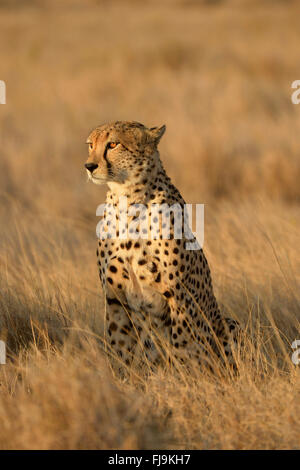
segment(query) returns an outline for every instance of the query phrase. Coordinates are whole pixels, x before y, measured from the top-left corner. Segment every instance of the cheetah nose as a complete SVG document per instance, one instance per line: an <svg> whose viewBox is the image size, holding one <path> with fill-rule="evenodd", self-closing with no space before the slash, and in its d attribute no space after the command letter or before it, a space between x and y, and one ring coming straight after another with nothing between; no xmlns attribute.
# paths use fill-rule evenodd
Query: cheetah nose
<svg viewBox="0 0 300 470"><path fill-rule="evenodd" d="M90 163L86 163L85 165L86 169L90 171L92 173L97 167L98 169L98 164L91 162Z"/></svg>

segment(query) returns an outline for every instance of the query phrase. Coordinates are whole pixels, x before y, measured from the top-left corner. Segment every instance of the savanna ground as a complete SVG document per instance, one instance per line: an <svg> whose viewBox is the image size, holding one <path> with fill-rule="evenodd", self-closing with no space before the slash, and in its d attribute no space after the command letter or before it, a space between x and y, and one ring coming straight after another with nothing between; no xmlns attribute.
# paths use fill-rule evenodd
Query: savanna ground
<svg viewBox="0 0 300 470"><path fill-rule="evenodd" d="M7 84L7 104L0 106L1 169L0 210L1 235L0 258L0 338L7 342L7 364L0 366L0 449L107 449L192 448L201 449L291 449L300 447L300 369L291 362L291 342L300 337L299 245L300 239L300 106L291 104L291 82L299 78L299 3L290 1L85 1L0 1L0 37L1 77ZM212 272L216 295L223 310L239 320L248 331L253 361L240 359L238 377L182 372L178 375L161 371L144 380L122 382L112 375L101 347L103 303L96 267L96 206L105 200L105 189L87 183L83 165L86 158L85 138L94 126L115 119L137 120L151 126L167 123L167 130L160 147L166 168L188 203L205 203L205 249Z"/></svg>

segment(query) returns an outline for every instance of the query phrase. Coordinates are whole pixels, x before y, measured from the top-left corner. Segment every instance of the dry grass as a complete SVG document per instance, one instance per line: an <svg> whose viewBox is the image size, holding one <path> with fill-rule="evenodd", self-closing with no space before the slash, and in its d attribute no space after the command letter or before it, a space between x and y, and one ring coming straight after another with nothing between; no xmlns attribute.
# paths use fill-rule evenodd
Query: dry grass
<svg viewBox="0 0 300 470"><path fill-rule="evenodd" d="M1 231L0 260L0 337L8 343L8 364L0 367L0 449L119 448L283 449L299 448L300 382L299 369L291 363L291 341L300 337L299 324L300 142L300 107L290 104L291 82L298 78L299 7L296 2L176 1L121 2L85 1L61 2L0 2L0 34L1 78L7 84L7 104L0 107L1 169L0 213ZM96 206L104 200L105 190L86 183L83 167L86 149L83 143L91 128L110 119L135 119L150 125L167 124L168 131L161 145L162 157L171 176L187 201L206 203L205 249L212 270L216 294L223 309L248 328L252 361L239 359L239 377L220 377L194 371L190 376L183 370L180 375L161 371L142 381L121 382L113 377L101 348L103 307L95 260Z"/></svg>

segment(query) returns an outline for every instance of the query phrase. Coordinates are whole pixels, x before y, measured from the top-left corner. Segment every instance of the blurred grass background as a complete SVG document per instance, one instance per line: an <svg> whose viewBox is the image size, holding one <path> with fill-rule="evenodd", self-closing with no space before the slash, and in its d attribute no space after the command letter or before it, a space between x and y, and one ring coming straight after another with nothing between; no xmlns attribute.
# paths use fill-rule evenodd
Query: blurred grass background
<svg viewBox="0 0 300 470"><path fill-rule="evenodd" d="M299 3L295 1L199 0L126 1L74 0L16 1L1 0L0 5L0 79L7 83L7 104L0 107L0 226L0 338L7 342L9 364L0 367L1 448L190 448L299 448L299 371L290 367L291 342L299 336L300 124L300 108L291 102L291 83L299 77ZM113 378L93 337L101 336L103 307L96 263L96 206L105 200L105 189L87 183L84 166L86 155L85 139L93 127L116 119L136 120L150 126L167 124L167 132L161 143L161 156L167 170L188 203L205 203L205 249L212 272L217 297L223 309L253 331L253 339L262 336L262 356L272 365L255 379L250 364L237 380L228 382L200 376L188 383L160 372L145 384L143 390L131 383L121 384Z"/></svg>

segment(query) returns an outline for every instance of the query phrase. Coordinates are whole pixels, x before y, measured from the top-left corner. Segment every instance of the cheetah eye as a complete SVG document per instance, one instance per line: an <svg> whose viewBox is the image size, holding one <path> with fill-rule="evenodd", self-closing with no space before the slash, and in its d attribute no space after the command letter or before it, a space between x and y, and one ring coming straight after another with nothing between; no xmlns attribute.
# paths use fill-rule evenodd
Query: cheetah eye
<svg viewBox="0 0 300 470"><path fill-rule="evenodd" d="M90 150L93 150L93 143L91 142L87 142L88 145Z"/></svg>
<svg viewBox="0 0 300 470"><path fill-rule="evenodd" d="M118 144L117 142L110 142L107 144L107 148L110 149L114 149Z"/></svg>

